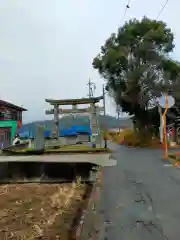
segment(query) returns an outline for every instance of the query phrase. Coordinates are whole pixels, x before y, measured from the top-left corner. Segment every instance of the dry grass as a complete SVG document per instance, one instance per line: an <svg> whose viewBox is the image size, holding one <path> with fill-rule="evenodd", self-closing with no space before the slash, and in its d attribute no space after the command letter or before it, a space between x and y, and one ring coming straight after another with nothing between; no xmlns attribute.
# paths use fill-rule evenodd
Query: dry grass
<svg viewBox="0 0 180 240"><path fill-rule="evenodd" d="M175 152L177 153L173 153L169 154L169 158L173 161L175 162L179 162L180 164L180 152Z"/></svg>
<svg viewBox="0 0 180 240"><path fill-rule="evenodd" d="M159 139L152 139L152 137L150 134L146 133L142 134L141 132L134 132L134 131L130 129L126 129L122 131L122 132L114 134L110 133L111 136L113 141L119 144L123 144L122 143L128 146L137 147L153 147L151 148L161 147L161 145Z"/></svg>
<svg viewBox="0 0 180 240"><path fill-rule="evenodd" d="M0 240L11 239L23 240L44 239L61 239L65 240L68 239L68 233L70 230L76 211L82 203L85 190L85 186L79 183L71 183L67 184L23 184L19 185L9 184L0 187Z"/></svg>
<svg viewBox="0 0 180 240"><path fill-rule="evenodd" d="M173 165L175 167L176 167L180 168L180 152L178 152L176 153L170 154L168 155L169 159Z"/></svg>

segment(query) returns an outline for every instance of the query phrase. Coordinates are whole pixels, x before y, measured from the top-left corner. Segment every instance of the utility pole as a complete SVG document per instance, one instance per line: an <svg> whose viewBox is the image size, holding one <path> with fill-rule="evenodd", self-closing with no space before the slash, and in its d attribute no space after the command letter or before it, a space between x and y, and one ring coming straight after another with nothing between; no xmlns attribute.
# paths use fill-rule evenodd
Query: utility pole
<svg viewBox="0 0 180 240"><path fill-rule="evenodd" d="M121 107L117 106L117 110L118 122L120 119L120 108ZM120 125L118 129L118 130L120 134Z"/></svg>
<svg viewBox="0 0 180 240"><path fill-rule="evenodd" d="M90 105L91 110L92 110L94 111L90 114L89 118L92 132L91 141L93 145L93 147L96 147L97 136L94 136L94 134L97 130L97 119L95 105L96 104L92 103ZM93 98L94 94L93 92L95 89L96 88L95 83L92 82L90 78L89 79L88 83L87 83L89 92L88 94L89 98Z"/></svg>
<svg viewBox="0 0 180 240"><path fill-rule="evenodd" d="M106 92L105 94L105 88L103 83L103 100L104 114L104 128L106 124L106 105L105 96ZM105 136L105 143L104 147L107 148L107 140Z"/></svg>
<svg viewBox="0 0 180 240"><path fill-rule="evenodd" d="M89 98L92 98L94 95L94 91L96 88L96 87L95 83L92 82L90 78L89 79L89 80L87 84L88 86L89 93L88 94Z"/></svg>

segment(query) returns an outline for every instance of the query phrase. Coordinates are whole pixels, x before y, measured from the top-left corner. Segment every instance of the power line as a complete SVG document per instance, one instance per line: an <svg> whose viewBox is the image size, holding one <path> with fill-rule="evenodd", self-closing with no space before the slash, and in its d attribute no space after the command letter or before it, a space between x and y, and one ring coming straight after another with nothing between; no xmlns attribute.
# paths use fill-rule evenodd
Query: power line
<svg viewBox="0 0 180 240"><path fill-rule="evenodd" d="M125 10L121 20L121 23L123 21L126 15L128 9L130 9L130 4L132 1L133 0L129 0L127 3L126 7L125 5ZM159 12L156 19L157 21L158 19L164 10L167 5L169 1L170 0L166 0Z"/></svg>
<svg viewBox="0 0 180 240"><path fill-rule="evenodd" d="M164 10L167 5L167 4L169 1L170 0L166 0L159 12L156 19L157 21L158 19ZM142 98L146 95L144 94L148 95L146 94L148 93L144 92L143 92ZM148 88L147 84L144 89L144 91L147 89L145 88ZM147 70L147 71L150 70L150 66ZM150 30L145 34L148 34L148 32L152 31ZM156 31L158 28L159 27L156 27Z"/></svg>
<svg viewBox="0 0 180 240"><path fill-rule="evenodd" d="M129 0L126 6L126 8L130 8L130 6L129 6L132 0Z"/></svg>
<svg viewBox="0 0 180 240"><path fill-rule="evenodd" d="M157 21L159 17L164 10L167 5L167 4L169 1L170 0L166 0L166 1L159 12L156 19Z"/></svg>
<svg viewBox="0 0 180 240"><path fill-rule="evenodd" d="M126 15L127 11L130 7L130 4L132 0L128 0L126 7L125 5L125 10L121 20L122 23ZM170 0L166 0L159 12L156 19L157 21L158 19L164 10L167 5L169 1ZM118 110L117 113L118 111L118 117L120 113Z"/></svg>
<svg viewBox="0 0 180 240"><path fill-rule="evenodd" d="M127 3L126 7L125 5L125 10L121 20L121 23L123 21L126 15L127 10L130 8L130 4L132 0L129 0Z"/></svg>

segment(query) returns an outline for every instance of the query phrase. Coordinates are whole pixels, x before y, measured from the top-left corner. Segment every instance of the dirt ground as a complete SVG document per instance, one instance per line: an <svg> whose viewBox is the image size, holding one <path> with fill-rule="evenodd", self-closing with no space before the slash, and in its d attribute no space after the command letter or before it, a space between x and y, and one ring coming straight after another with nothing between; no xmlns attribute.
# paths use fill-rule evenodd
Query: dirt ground
<svg viewBox="0 0 180 240"><path fill-rule="evenodd" d="M50 240L61 239L65 240L68 239L68 233L70 229L76 212L83 201L83 197L86 188L85 185L74 183L64 184L23 184L19 185L9 184L0 186L0 239L3 240L7 239L20 240L46 239Z"/></svg>

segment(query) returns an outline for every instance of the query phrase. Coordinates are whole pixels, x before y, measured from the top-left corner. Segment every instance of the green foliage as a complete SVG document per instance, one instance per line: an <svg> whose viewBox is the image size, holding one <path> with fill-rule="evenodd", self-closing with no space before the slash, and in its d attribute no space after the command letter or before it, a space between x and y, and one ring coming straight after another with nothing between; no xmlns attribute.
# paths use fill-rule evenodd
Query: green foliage
<svg viewBox="0 0 180 240"><path fill-rule="evenodd" d="M101 52L93 59L93 67L98 70L101 76L105 78L106 82L106 89L114 96L117 105L121 105L123 111L128 112L131 114L135 114L135 116L141 123L145 125L149 124L149 115L147 111L147 107L150 101L155 99L164 91L169 91L173 92L179 90L179 81L178 77L180 72L180 64L172 60L168 57L168 54L173 51L174 46L173 42L174 38L173 34L164 22L149 19L145 17L140 21L134 19L127 22L123 26L119 28L117 34L113 33L106 41L104 45L101 48Z"/></svg>

